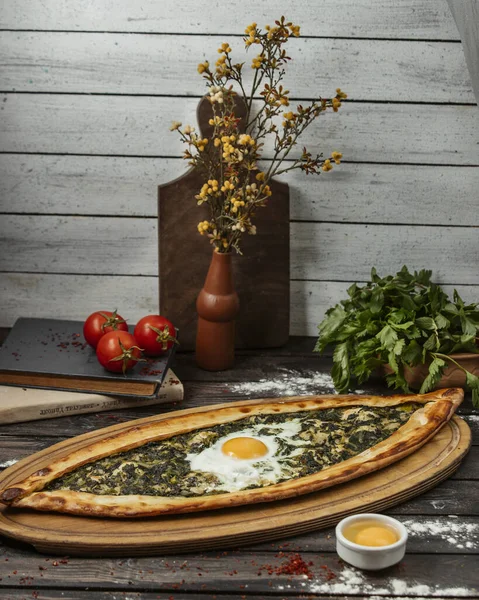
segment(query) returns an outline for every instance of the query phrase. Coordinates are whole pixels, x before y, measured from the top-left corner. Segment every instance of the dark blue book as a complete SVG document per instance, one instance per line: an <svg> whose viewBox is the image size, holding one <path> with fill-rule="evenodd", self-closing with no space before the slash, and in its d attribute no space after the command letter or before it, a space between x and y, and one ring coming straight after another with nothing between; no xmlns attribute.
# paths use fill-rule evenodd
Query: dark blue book
<svg viewBox="0 0 479 600"><path fill-rule="evenodd" d="M148 358L146 362L139 362L125 374L109 372L101 366L96 357L95 350L86 343L83 337L83 323L78 321L30 318L18 318L4 343L0 348L0 384L27 387L76 391L134 397L155 397L170 366L175 350L175 345L162 356L153 358Z"/></svg>

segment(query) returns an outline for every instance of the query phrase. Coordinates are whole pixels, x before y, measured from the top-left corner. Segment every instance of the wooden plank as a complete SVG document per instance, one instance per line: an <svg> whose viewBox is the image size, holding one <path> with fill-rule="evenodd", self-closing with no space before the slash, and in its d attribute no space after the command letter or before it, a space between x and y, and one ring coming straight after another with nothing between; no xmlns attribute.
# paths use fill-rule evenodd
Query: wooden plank
<svg viewBox="0 0 479 600"><path fill-rule="evenodd" d="M443 516L433 517L420 515L409 517L395 514L394 507L385 512L390 515L394 515L407 529L409 534L407 549L408 554L415 553L441 553L462 554L466 552L475 553L479 551L479 517L451 516L445 520ZM334 552L336 543L334 527L319 531L311 532L301 536L297 536L283 540L254 545L250 548L244 546L243 551L250 549L254 551L315 552Z"/></svg>
<svg viewBox="0 0 479 600"><path fill-rule="evenodd" d="M3 118L0 124L0 152L12 152L98 154L132 156L179 156L183 150L179 136L167 131L172 120L195 123L196 98L185 98L137 96L109 96L30 94L1 94L0 104L3 109ZM326 114L304 134L301 145L306 145L312 153L342 150L344 159L365 162L403 162L419 164L434 164L477 165L477 141L479 130L476 106L421 105L403 104L369 104L360 102L345 104L343 112ZM266 145L265 158L270 149Z"/></svg>
<svg viewBox="0 0 479 600"><path fill-rule="evenodd" d="M0 154L0 212L56 214L133 216L157 217L157 196L156 189L158 184L181 175L188 167L186 162L180 158L172 159L137 158L131 157L20 155ZM465 178L457 177L458 183Z"/></svg>
<svg viewBox="0 0 479 600"><path fill-rule="evenodd" d="M280 178L290 186L291 219L298 220L354 222L393 224L402 223L451 225L479 225L479 216L475 192L479 187L479 168L462 167L408 166L406 171L403 165L344 164L320 179L294 171ZM187 168L186 162L180 159L86 156L63 156L0 154L0 213L25 213L130 216L157 216L156 186L183 174ZM449 198L460 199L461 211L451 211Z"/></svg>
<svg viewBox="0 0 479 600"><path fill-rule="evenodd" d="M130 322L135 323L145 314L158 312L158 277L114 276L87 276L51 275L2 273L0 280L0 295L2 299L2 313L0 317L3 326L11 326L18 317L26 315L38 317L51 317L81 320L100 307L124 307L126 311L125 317Z"/></svg>
<svg viewBox="0 0 479 600"><path fill-rule="evenodd" d="M462 227L397 226L377 225L294 222L291 226L291 274L294 279L315 280L368 280L373 265L382 273L396 272L406 263L411 270L422 268L426 265L432 268L436 282L479 285L479 273L476 268L479 255L476 228ZM148 275L155 276L158 271L156 220L136 218L4 215L0 227L0 271L40 272L82 274Z"/></svg>
<svg viewBox="0 0 479 600"><path fill-rule="evenodd" d="M8 546L3 550L5 559L0 562L1 585L24 586L26 577L33 578L34 589L68 588L75 591L91 587L99 592L110 590L126 590L129 597L137 591L143 592L156 591L162 599L165 592L196 592L209 593L238 591L243 595L266 594L292 598L296 594L317 594L323 597L343 597L348 593L357 597L374 595L400 597L416 595L453 598L477 595L476 555L407 555L401 564L372 574L355 569L339 561L336 554L303 553L302 559L309 564L312 577L276 573L288 563L289 553L255 552L215 552L198 555L135 558L127 560L105 559L92 561L74 557L42 556L29 551ZM451 577L451 573L460 573L460 580Z"/></svg>
<svg viewBox="0 0 479 600"><path fill-rule="evenodd" d="M452 479L458 479L456 480L467 479L471 479L479 480L479 448L476 444L476 446L472 446L470 451L463 461L460 467L452 477Z"/></svg>
<svg viewBox="0 0 479 600"><path fill-rule="evenodd" d="M447 480L431 490L398 506L394 507L395 514L411 515L415 514L432 515L448 514L459 515L479 516L479 481L465 480L467 481Z"/></svg>
<svg viewBox="0 0 479 600"><path fill-rule="evenodd" d="M84 591L78 590L72 591L68 590L42 589L41 593L38 597L42 600L118 600L118 592L102 591ZM134 600L191 600L191 595L187 592L181 592L175 591L172 593L158 594L154 592L134 592ZM213 600L264 600L265 596L245 594L247 591L244 585L238 588L237 593L215 594ZM30 593L20 589L5 588L8 592L8 600L26 600ZM368 600L368 596L341 596L341 600ZM212 600L211 594L205 594L195 593L194 600ZM287 595L288 600L304 600L304 595ZM324 597L311 594L307 595L308 600L314 600ZM381 600L392 600L393 596L381 596ZM35 583L28 580L29 588L34 587ZM280 596L272 596L268 595L268 598L277 599L279 600ZM445 598L440 598L434 597L438 600L445 600ZM39 593L33 588L32 592ZM284 598L284 593L280 598Z"/></svg>
<svg viewBox="0 0 479 600"><path fill-rule="evenodd" d="M157 236L157 219L69 217L45 216L7 216L3 216L0 228L0 270L40 272L44 270L49 272L66 273L78 272L87 274L144 275L157 275L158 263ZM23 266L15 257L18 251L24 258ZM26 236L34 235L27 245Z"/></svg>
<svg viewBox="0 0 479 600"><path fill-rule="evenodd" d="M197 63L206 58L214 61L219 42L217 36L112 34L100 36L94 33L38 32L12 32L4 32L0 40L0 75L3 91L30 92L103 93L202 96L205 92L205 81L197 72ZM306 98L314 94L330 96L337 86L346 90L350 98L360 100L476 103L461 45L448 42L412 42L408 41L293 38L288 44L288 54L292 60L287 71L287 86L293 98ZM231 41L234 61L251 65L251 55L245 51L241 38ZM245 88L250 90L254 71L244 68Z"/></svg>
<svg viewBox="0 0 479 600"><path fill-rule="evenodd" d="M127 319L133 323L146 314L156 312L159 306L158 289L158 280L156 276L146 277L130 275L123 276L21 273L3 272L0 278L0 295L2 299L2 310L0 316L0 327L11 327L16 319L27 314L33 317L49 317L53 314L58 318L81 320L99 307L111 308L113 300L116 307L125 306ZM348 296L345 291L353 282L309 281L291 281L291 312L290 331L291 335L317 336L317 326L324 316L326 310ZM444 285L444 289L450 296L456 288L466 302L476 302L478 295L478 286ZM39 303L39 298L48 300ZM314 341L309 346L314 347Z"/></svg>
<svg viewBox="0 0 479 600"><path fill-rule="evenodd" d="M424 226L409 227L403 226L303 223L291 223L291 272L296 279L350 280L354 278L365 280L369 279L371 267L375 266L379 273L397 272L405 263L412 270L418 270L427 266L433 270L435 279L438 283L479 284L479 271L477 267L479 259L479 251L477 231L473 228L440 228Z"/></svg>
<svg viewBox="0 0 479 600"><path fill-rule="evenodd" d="M304 177L303 173L295 171L285 174L284 179L290 185L291 203L291 220L356 222L391 224L403 223L433 225L479 225L479 214L475 189L479 189L479 168L444 167L404 165L343 164L325 177ZM458 199L461 210L451 211L450 199Z"/></svg>
<svg viewBox="0 0 479 600"><path fill-rule="evenodd" d="M179 32L199 34L230 34L242 35L245 27L252 22L252 14L260 26L271 23L283 14L289 19L301 25L303 35L313 36L370 37L459 40L459 36L445 0L401 0L344 0L339 3L334 0L322 0L320 11L315 0L309 0L293 5L285 0L273 3L256 3L252 0L245 0L240 3L222 2L222 10L205 11L203 5L193 0L182 0L180 11L175 0L164 0L160 4L154 0L146 0L134 5L127 0L103 0L92 3L88 0L65 4L62 0L24 0L20 4L14 0L3 0L0 28L11 29L42 29L46 30L152 32Z"/></svg>
<svg viewBox="0 0 479 600"><path fill-rule="evenodd" d="M38 597L44 600L118 600L118 592L102 591L63 590L47 589L42 588L41 593ZM158 594L155 592L134 592L134 600L191 600L191 594L184 592L173 591L173 593ZM213 600L258 600L264 600L264 596L245 594L245 586L238 588L237 593L215 594ZM29 600L30 591L19 589L5 588L5 593L8 593L8 600ZM195 593L194 600L212 600L211 594L205 594ZM342 600L368 600L368 597L348 596L342 596ZM29 583L27 590L31 589L31 593L39 593L35 588L35 581L25 580ZM288 600L304 600L304 595L288 595ZM314 600L321 597L316 595L308 594L308 600ZM392 596L381 596L381 600L392 600ZM270 598L280 598L277 596L267 596ZM438 598L435 600L446 600L443 598ZM126 599L132 596L125 596ZM129 592L123 592L124 595ZM124 600L123 596L120 597Z"/></svg>

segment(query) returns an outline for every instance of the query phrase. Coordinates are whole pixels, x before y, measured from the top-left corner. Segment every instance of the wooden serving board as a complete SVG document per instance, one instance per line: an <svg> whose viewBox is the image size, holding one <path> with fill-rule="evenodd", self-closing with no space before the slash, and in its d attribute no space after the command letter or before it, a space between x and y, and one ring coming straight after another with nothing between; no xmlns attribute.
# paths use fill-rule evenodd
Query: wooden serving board
<svg viewBox="0 0 479 600"><path fill-rule="evenodd" d="M289 189L287 184L277 181L271 181L272 196L266 207L259 209L253 220L257 228L257 236L244 235L242 239L242 255L233 255L234 282L240 301L240 311L236 323L236 348L261 348L281 346L287 342L289 334L290 277L289 208ZM160 312L169 318L180 331L180 350L194 350L196 333L196 299L203 285L211 259L212 247L208 239L197 232L197 223L210 219L208 205L198 206L195 199L205 180L193 169L176 180L159 186L159 258ZM198 107L197 117L202 137L210 137L212 129L208 122L212 115L210 102L203 98ZM236 115L241 116L240 104Z"/></svg>
<svg viewBox="0 0 479 600"><path fill-rule="evenodd" d="M456 470L471 445L471 433L469 427L461 418L455 416L426 445L408 457L381 470L356 480L321 491L286 500L205 512L169 516L134 519L102 519L7 508L0 509L0 534L31 544L40 552L74 555L125 556L191 552L219 548L226 548L292 536L334 525L345 516L356 513L381 511L423 493L447 478ZM0 488L10 487L35 471L47 466L51 461L108 436L133 426L131 421L72 438L26 458L4 471L0 476ZM174 415L198 412L196 408L133 421L135 425L169 419ZM242 406L258 402L254 400L217 406ZM202 412L212 407L203 407Z"/></svg>

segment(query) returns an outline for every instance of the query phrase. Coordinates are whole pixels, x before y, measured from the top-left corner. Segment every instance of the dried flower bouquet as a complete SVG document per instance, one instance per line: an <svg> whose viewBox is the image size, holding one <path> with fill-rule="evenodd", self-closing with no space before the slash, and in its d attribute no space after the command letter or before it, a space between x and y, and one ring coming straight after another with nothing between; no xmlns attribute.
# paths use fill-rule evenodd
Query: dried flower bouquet
<svg viewBox="0 0 479 600"><path fill-rule="evenodd" d="M254 23L245 29L244 47L258 46L258 53L253 59L251 65L254 75L249 94L245 90L243 74L245 63L233 63L231 55L232 49L228 43L223 43L218 50L219 56L213 69L208 61L199 64L198 71L207 82L213 115L209 123L212 128L211 138L199 136L192 126L174 122L170 130L177 130L187 147L183 157L204 175L205 181L196 197L198 204L208 203L211 218L198 224L199 233L207 236L217 252L226 253L234 249L241 254L240 243L242 233L256 234L256 228L252 221L257 208L265 205L271 195L270 181L273 177L298 168L308 174L331 171L334 163L339 164L343 154L336 151L324 160L322 154L314 156L304 148L298 158L287 159L302 133L322 113L329 109L337 112L346 94L338 88L333 99L319 98L306 106L298 105L295 111L290 109L290 93L281 83L285 74L285 67L290 58L283 47L291 36L298 37L301 29L283 17L272 27L266 26L264 32ZM260 169L259 163L267 138L272 140L272 154ZM238 99L244 103L245 118L238 117L236 108Z"/></svg>

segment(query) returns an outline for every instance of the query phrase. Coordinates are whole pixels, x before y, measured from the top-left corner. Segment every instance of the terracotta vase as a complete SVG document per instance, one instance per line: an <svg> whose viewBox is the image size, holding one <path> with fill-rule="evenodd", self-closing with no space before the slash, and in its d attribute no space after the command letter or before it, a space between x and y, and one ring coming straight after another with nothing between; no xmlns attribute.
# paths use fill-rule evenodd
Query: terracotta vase
<svg viewBox="0 0 479 600"><path fill-rule="evenodd" d="M234 288L232 269L232 258L231 253L224 254L213 252L212 258L205 282L196 302L198 317L196 345L196 364L203 369L213 371L221 371L232 367L234 362L235 328L235 321L239 308L239 300Z"/></svg>

